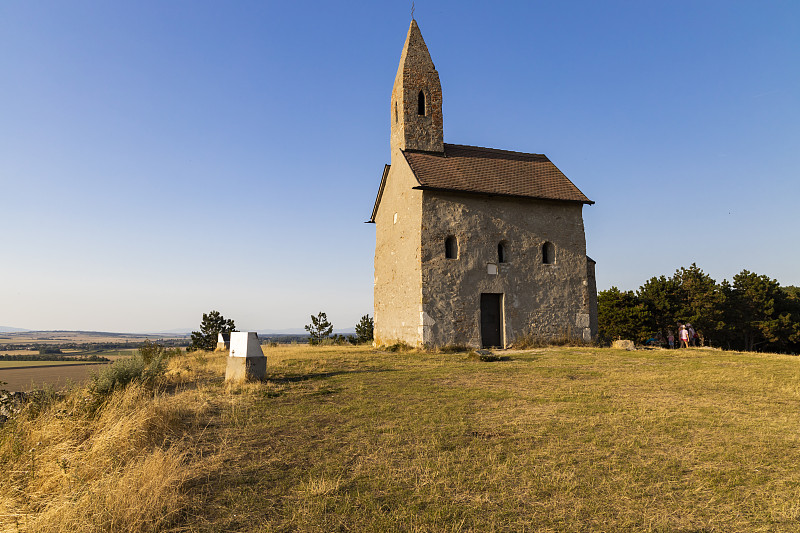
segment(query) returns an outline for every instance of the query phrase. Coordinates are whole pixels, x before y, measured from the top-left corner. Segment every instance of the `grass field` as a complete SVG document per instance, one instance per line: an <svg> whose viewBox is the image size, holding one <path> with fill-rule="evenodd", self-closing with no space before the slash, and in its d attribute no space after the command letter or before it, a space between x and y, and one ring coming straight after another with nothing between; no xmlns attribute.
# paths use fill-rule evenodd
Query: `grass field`
<svg viewBox="0 0 800 533"><path fill-rule="evenodd" d="M51 367L77 365L96 364L96 363L81 361L48 361L44 360L40 361L4 361L0 360L0 370L11 368Z"/></svg>
<svg viewBox="0 0 800 533"><path fill-rule="evenodd" d="M39 350L0 350L0 355L35 355L39 354Z"/></svg>
<svg viewBox="0 0 800 533"><path fill-rule="evenodd" d="M45 388L52 388L56 390L62 390L85 383L91 378L92 374L98 372L104 363L80 364L71 363L58 366L33 366L8 368L0 366L0 385L0 389L15 391L27 391ZM16 362L24 364L28 362ZM60 362L48 362L57 364Z"/></svg>
<svg viewBox="0 0 800 533"><path fill-rule="evenodd" d="M229 386L223 384L224 354L190 354L174 359L159 393L133 386L95 409L83 391L0 431L0 469L14 473L0 480L0 529L28 531L264 531L502 531L797 532L800 523L800 357L701 350L629 352L594 348L552 348L509 354L507 360L489 363L473 360L467 354L381 353L368 348L286 346L264 349L269 359L267 382Z"/></svg>
<svg viewBox="0 0 800 533"><path fill-rule="evenodd" d="M119 349L110 349L106 350L92 349L62 349L60 355L77 357L87 355L95 355L103 357L124 356L131 356L138 351L138 348L130 348L128 349L123 348ZM0 350L0 356L5 355L38 355L41 353L37 350Z"/></svg>
<svg viewBox="0 0 800 533"><path fill-rule="evenodd" d="M78 343L82 344L99 343L141 342L148 340L152 341L170 339L186 339L186 336L167 334L160 335L154 334L142 334L76 331L27 331L24 332L0 333L0 343L17 344L55 344Z"/></svg>

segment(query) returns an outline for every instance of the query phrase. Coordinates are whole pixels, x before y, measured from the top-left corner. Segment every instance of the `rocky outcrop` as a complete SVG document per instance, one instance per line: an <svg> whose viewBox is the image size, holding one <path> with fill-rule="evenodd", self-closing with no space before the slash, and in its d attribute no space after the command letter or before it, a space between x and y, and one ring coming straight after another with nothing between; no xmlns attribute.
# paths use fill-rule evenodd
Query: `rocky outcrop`
<svg viewBox="0 0 800 533"><path fill-rule="evenodd" d="M624 349L630 351L632 351L636 349L632 340L617 340L612 343L612 348L620 349Z"/></svg>
<svg viewBox="0 0 800 533"><path fill-rule="evenodd" d="M28 394L21 392L13 392L2 390L0 390L0 426L1 426L10 419L14 418L22 409L28 398Z"/></svg>

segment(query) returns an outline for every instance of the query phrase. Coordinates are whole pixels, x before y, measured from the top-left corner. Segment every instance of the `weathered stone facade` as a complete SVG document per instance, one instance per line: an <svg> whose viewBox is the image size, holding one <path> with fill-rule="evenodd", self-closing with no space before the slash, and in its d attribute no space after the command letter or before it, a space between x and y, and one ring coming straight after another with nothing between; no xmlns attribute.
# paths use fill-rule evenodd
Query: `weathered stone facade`
<svg viewBox="0 0 800 533"><path fill-rule="evenodd" d="M583 337L590 326L585 240L580 204L568 204L546 200L503 198L448 193L424 192L422 220L422 300L425 323L421 341L425 344L453 344L481 345L480 294L503 294L503 345L509 344L521 336L529 334L547 337L566 335ZM459 253L457 259L446 259L442 245L449 235L457 237ZM554 246L555 258L551 264L543 263L542 248L548 242ZM498 247L502 241L506 249L506 262L499 262Z"/></svg>
<svg viewBox="0 0 800 533"><path fill-rule="evenodd" d="M592 203L543 156L443 144L440 81L415 20L411 23L392 92L391 164L385 168L371 221L376 224L375 280L375 344L383 345L401 341L414 345L436 345L507 346L524 335L549 338L567 335L591 341L597 330L594 262L587 258L582 213L583 204ZM495 173L483 180L483 168ZM505 186L503 172L509 173L507 191Z"/></svg>

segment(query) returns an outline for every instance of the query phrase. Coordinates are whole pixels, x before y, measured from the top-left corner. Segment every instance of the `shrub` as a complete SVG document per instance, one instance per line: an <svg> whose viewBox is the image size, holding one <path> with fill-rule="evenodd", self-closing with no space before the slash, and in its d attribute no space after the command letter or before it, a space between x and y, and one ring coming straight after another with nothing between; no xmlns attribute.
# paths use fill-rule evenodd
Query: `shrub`
<svg viewBox="0 0 800 533"><path fill-rule="evenodd" d="M343 346L346 345L353 345L358 344L357 338L352 335L335 334L330 337L323 339L318 344Z"/></svg>
<svg viewBox="0 0 800 533"><path fill-rule="evenodd" d="M571 328L567 328L559 334L554 336L546 337L528 332L516 338L510 346L514 349L522 349L543 348L551 346L583 346L590 345L593 343L585 341L581 338L573 335Z"/></svg>
<svg viewBox="0 0 800 533"><path fill-rule="evenodd" d="M155 359L161 356L164 352L164 346L158 343L156 343L146 340L138 350L139 354L144 362L145 364L149 364Z"/></svg>
<svg viewBox="0 0 800 533"><path fill-rule="evenodd" d="M540 348L548 346L550 344L540 336L531 333L527 333L514 340L512 344L512 348L517 349L523 349Z"/></svg>
<svg viewBox="0 0 800 533"><path fill-rule="evenodd" d="M468 345L450 344L451 345L446 345L436 348L435 352L439 353L448 354L468 352L473 351Z"/></svg>
<svg viewBox="0 0 800 533"><path fill-rule="evenodd" d="M474 360L478 360L484 362L489 362L506 361L510 359L508 356L502 356L491 352L486 350L481 350L476 352L474 351L469 354L469 358Z"/></svg>
<svg viewBox="0 0 800 533"><path fill-rule="evenodd" d="M395 353L400 352L405 352L413 350L413 347L403 341L399 341L392 345L385 347L387 351Z"/></svg>
<svg viewBox="0 0 800 533"><path fill-rule="evenodd" d="M139 382L147 386L152 386L159 377L164 374L170 356L175 353L171 350L165 350L163 346L145 341L144 345L139 349L139 353L130 358L119 360L104 368L92 378L90 390L97 395L104 396L109 394L118 388L123 388L134 381ZM177 354L181 354L180 349L176 349Z"/></svg>

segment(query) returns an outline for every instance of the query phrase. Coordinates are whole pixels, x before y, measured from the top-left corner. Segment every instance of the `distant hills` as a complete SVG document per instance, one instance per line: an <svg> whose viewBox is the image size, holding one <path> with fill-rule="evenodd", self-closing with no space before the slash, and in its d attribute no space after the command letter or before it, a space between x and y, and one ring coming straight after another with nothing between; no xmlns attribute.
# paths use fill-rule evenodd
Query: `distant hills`
<svg viewBox="0 0 800 533"><path fill-rule="evenodd" d="M276 330L263 330L259 329L255 330L259 335L306 335L307 333L303 328L291 328L290 329ZM143 334L158 334L181 335L191 335L192 330L197 332L198 328L178 328L174 329L155 332L140 332Z"/></svg>
<svg viewBox="0 0 800 533"><path fill-rule="evenodd" d="M281 329L277 330L273 329L258 329L254 330L261 336L280 335L301 335L305 336L309 334L304 328L289 328L287 329ZM188 328L176 328L176 329L154 332L143 332L141 333L154 334L188 335L195 329ZM355 334L354 328L343 330L335 330L333 334L342 334L344 335Z"/></svg>
<svg viewBox="0 0 800 533"><path fill-rule="evenodd" d="M260 329L254 330L260 335L306 335L307 333L304 329L300 328L288 328L290 329L274 330ZM190 335L192 331L195 331L199 328L176 328L176 329L154 332L146 332L150 334L169 334Z"/></svg>
<svg viewBox="0 0 800 533"><path fill-rule="evenodd" d="M21 328L17 328L4 326L0 326L0 333L7 333L24 332L31 331L26 329Z"/></svg>

